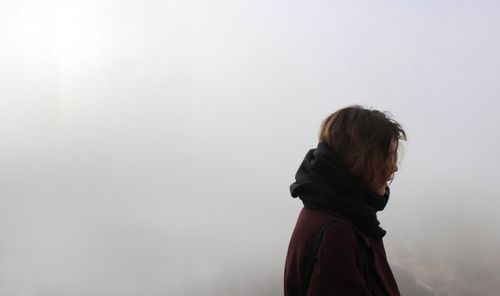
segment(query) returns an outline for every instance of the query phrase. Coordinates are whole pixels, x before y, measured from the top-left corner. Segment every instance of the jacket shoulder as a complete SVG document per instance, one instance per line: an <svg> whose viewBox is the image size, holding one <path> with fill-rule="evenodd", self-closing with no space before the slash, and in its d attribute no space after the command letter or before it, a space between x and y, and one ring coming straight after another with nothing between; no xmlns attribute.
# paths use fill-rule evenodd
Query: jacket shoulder
<svg viewBox="0 0 500 296"><path fill-rule="evenodd" d="M303 208L299 215L290 240L289 249L290 253L298 254L302 257L309 253L309 250L314 247L315 244L337 244L351 246L356 242L356 232L352 225L343 218L333 213L305 208ZM316 242L319 238L320 242Z"/></svg>
<svg viewBox="0 0 500 296"><path fill-rule="evenodd" d="M370 245L369 239L353 224L346 218L338 213L331 211L316 210L304 208L301 212L299 220L302 220L307 228L315 229L315 233L323 225L327 225L323 234L322 243L329 244L352 246L361 242L367 246Z"/></svg>
<svg viewBox="0 0 500 296"><path fill-rule="evenodd" d="M350 253L356 249L358 249L360 243L362 239L354 227L354 226L341 220L334 218L331 223L330 222L324 231L323 236L321 243L328 246L333 246L339 248L344 249Z"/></svg>

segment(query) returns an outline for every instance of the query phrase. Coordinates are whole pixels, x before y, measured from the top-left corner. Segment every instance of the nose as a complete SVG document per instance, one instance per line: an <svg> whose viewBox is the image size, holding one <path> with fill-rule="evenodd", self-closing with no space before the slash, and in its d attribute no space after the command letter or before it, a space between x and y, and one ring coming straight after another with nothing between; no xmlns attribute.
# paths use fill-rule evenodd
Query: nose
<svg viewBox="0 0 500 296"><path fill-rule="evenodd" d="M396 163L394 166L394 173L398 171L398 166Z"/></svg>

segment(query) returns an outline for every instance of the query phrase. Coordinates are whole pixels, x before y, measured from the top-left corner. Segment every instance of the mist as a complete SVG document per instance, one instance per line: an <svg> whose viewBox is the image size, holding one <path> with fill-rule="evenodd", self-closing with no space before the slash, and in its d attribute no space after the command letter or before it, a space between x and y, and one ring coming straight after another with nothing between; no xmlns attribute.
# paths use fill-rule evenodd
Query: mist
<svg viewBox="0 0 500 296"><path fill-rule="evenodd" d="M495 218L499 204L498 173L500 66L500 2L435 1L397 2L307 1L119 1L3 0L0 15L0 296L168 295L282 295L284 262L290 236L302 204L287 191L307 150L316 146L321 119L340 108L354 104L390 112L408 133L387 208L378 217L387 233L383 244L403 295L459 295L494 296L500 288L500 225Z"/></svg>

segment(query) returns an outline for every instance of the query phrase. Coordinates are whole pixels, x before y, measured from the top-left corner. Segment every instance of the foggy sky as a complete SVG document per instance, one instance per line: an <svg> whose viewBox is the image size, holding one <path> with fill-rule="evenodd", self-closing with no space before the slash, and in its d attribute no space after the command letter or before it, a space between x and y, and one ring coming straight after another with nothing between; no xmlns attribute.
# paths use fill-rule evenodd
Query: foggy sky
<svg viewBox="0 0 500 296"><path fill-rule="evenodd" d="M112 1L22 1L5 0L0 5L0 296L168 295L281 295L286 249L301 203L289 196L288 187L307 150L316 146L320 121L336 109L355 104L391 112L409 134L387 206L378 218L388 233L384 239L388 256L404 295L496 295L500 287L500 225L496 218L499 203L498 172L500 68L499 2L491 1L354 2L350 1Z"/></svg>

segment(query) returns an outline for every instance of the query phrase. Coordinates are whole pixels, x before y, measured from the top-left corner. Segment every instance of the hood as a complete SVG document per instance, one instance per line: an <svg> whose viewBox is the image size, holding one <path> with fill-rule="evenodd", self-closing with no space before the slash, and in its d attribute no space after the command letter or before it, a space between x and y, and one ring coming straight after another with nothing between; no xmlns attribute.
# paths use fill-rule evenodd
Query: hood
<svg viewBox="0 0 500 296"><path fill-rule="evenodd" d="M299 197L302 201L305 207L315 209L322 209L334 211L349 219L358 229L367 235L380 240L387 232L379 226L379 223L376 213L384 209L389 199L390 190L387 186L385 196L380 196L361 184L359 180L350 174L348 170L344 167L338 157L331 151L327 145L323 143L319 143L317 147L308 151L295 176L295 182L290 185L290 191L293 198Z"/></svg>

